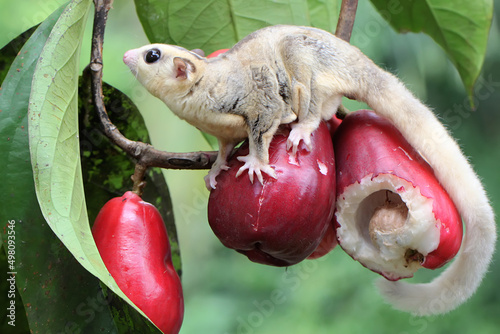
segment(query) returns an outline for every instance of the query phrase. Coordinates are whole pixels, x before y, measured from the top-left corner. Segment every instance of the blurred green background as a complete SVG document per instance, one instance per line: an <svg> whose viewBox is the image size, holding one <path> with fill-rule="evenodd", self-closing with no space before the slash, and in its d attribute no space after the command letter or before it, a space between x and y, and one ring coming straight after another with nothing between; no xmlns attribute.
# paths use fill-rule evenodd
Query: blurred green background
<svg viewBox="0 0 500 334"><path fill-rule="evenodd" d="M443 316L419 318L393 310L385 304L373 285L373 281L380 277L355 262L338 248L325 257L315 261L307 261L287 269L268 267L252 263L242 255L223 247L210 230L206 216L208 192L205 188L203 178L207 171L186 171L164 170L172 195L183 263L183 280L186 308L182 334L201 333L236 334L314 333L498 333L500 329L500 266L497 255L485 280L473 298L457 310ZM398 75L417 96L434 109L457 139L484 182L498 217L500 213L500 77L500 6L496 7L483 71L477 83L474 96L477 110L471 112L466 94L457 72L441 49L427 36L420 34L400 35L394 32L367 1L360 1L357 18L351 42L381 66ZM172 115L160 101L150 96L134 79L121 59L125 51L148 43L137 18L132 0L116 1L109 16L104 48L104 79L130 96L138 105L146 121L154 146L163 150L182 152L212 149L196 129ZM0 6L2 17L0 21L0 46L45 18L64 1L58 0L40 1L36 0L10 1L2 0ZM89 62L91 25L89 20L81 58L82 69ZM437 272L420 272L412 281L429 281ZM347 108L354 109L361 106L350 102Z"/></svg>

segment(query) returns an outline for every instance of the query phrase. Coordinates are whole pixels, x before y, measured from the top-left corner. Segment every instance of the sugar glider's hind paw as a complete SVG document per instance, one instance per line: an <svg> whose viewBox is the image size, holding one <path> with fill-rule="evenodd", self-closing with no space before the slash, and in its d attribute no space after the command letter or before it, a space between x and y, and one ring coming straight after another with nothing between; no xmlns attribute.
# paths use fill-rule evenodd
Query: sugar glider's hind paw
<svg viewBox="0 0 500 334"><path fill-rule="evenodd" d="M208 190L215 189L217 184L216 179L216 178L222 170L228 170L229 168L228 166L224 164L216 165L214 164L208 173L204 178L206 186Z"/></svg>
<svg viewBox="0 0 500 334"><path fill-rule="evenodd" d="M306 127L301 125L300 123L296 123L292 128L288 137L287 142L287 150L290 150L292 147L292 153L294 157L297 152L300 142L303 141L305 146L308 151L312 151L311 135L312 131Z"/></svg>
<svg viewBox="0 0 500 334"><path fill-rule="evenodd" d="M237 171L236 177L238 177L246 170L248 170L248 174L251 182L253 183L254 177L254 172L261 184L263 184L263 179L262 172L263 172L272 177L276 179L277 178L275 170L268 164L265 164L255 157L251 155L246 155L248 156L243 156L237 157L238 160L244 162L244 165Z"/></svg>

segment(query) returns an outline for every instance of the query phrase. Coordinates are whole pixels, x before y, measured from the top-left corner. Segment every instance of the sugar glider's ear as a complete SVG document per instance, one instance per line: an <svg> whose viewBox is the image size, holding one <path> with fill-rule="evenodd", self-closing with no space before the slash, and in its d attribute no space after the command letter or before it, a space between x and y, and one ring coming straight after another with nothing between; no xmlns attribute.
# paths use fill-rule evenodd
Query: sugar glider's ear
<svg viewBox="0 0 500 334"><path fill-rule="evenodd" d="M201 49L194 49L190 51L202 57L205 57L205 52Z"/></svg>
<svg viewBox="0 0 500 334"><path fill-rule="evenodd" d="M180 80L184 80L188 78L189 75L195 72L196 72L196 68L194 64L189 60L185 58L177 57L176 56L173 60L174 68L174 72L176 76L176 78Z"/></svg>

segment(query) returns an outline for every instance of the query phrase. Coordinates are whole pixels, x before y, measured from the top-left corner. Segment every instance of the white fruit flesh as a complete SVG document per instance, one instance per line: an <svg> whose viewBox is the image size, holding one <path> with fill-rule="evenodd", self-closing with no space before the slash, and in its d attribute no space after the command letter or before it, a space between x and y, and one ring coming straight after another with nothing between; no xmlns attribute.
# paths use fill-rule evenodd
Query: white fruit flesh
<svg viewBox="0 0 500 334"><path fill-rule="evenodd" d="M421 195L420 190L407 181L391 174L380 174L374 177L369 175L357 182L345 188L342 194L338 195L336 218L339 225L337 232L339 242L341 246L348 254L368 268L381 274L389 280L397 280L401 278L412 277L414 272L421 268L421 262L426 255L438 248L440 237L440 222L436 220L432 210L432 200Z"/></svg>

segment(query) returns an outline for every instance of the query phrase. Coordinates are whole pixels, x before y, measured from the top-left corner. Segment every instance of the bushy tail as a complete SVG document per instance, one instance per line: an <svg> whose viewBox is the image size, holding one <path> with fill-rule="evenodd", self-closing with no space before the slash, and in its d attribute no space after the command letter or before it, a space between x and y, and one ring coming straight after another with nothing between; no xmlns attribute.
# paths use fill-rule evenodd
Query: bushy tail
<svg viewBox="0 0 500 334"><path fill-rule="evenodd" d="M496 228L494 214L481 182L457 144L433 113L409 92L399 80L370 62L368 66L371 77L365 77L366 87L359 87L355 95L357 99L365 101L378 114L388 119L396 126L406 139L427 161L432 167L437 178L455 203L465 224L466 231L461 249L454 260L441 275L429 283L415 284L382 280L377 284L385 298L398 309L420 315L427 315L445 313L457 307L474 294L488 269L494 250L496 238Z"/></svg>

